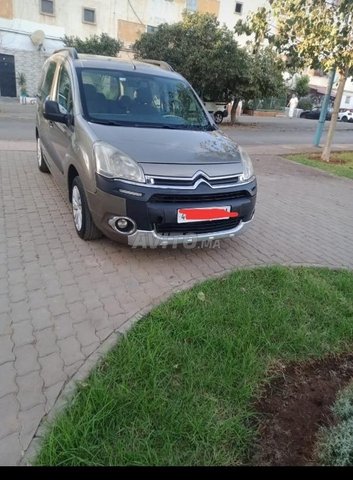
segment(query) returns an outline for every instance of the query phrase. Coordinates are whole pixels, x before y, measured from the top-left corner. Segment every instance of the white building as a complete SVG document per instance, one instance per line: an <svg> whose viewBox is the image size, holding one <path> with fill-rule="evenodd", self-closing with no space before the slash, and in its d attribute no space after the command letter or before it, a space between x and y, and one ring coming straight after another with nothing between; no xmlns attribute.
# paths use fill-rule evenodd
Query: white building
<svg viewBox="0 0 353 480"><path fill-rule="evenodd" d="M114 0L0 0L0 96L14 96L19 95L18 75L22 72L25 76L28 95L35 95L42 64L45 58L55 50L63 46L61 38L65 35L74 35L83 38L104 32L124 42L124 48L120 55L124 55L142 32L151 31L163 22L172 23L180 21L184 10L215 13L221 23L225 23L231 30L239 19L245 19L248 13L267 3L263 0ZM245 43L247 38L240 38L240 43Z"/></svg>

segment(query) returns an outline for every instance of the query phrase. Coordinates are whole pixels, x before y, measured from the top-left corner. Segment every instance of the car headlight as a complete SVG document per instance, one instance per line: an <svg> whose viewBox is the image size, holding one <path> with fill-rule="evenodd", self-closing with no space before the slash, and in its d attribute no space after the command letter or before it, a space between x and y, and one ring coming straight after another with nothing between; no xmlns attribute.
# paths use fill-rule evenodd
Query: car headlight
<svg viewBox="0 0 353 480"><path fill-rule="evenodd" d="M94 151L96 163L96 169L97 173L107 178L117 178L141 183L145 183L145 177L142 169L135 161L112 146L103 142L97 142L94 146Z"/></svg>
<svg viewBox="0 0 353 480"><path fill-rule="evenodd" d="M248 181L254 177L254 170L252 162L249 155L248 154L243 148L239 146L239 152L240 154L243 167L243 172L240 176L239 180L240 182L244 182Z"/></svg>

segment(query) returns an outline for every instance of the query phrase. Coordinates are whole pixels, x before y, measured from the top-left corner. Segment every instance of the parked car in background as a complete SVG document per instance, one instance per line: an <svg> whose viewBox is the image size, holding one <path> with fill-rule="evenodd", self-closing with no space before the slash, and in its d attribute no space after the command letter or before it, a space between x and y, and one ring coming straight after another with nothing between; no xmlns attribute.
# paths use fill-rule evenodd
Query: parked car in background
<svg viewBox="0 0 353 480"><path fill-rule="evenodd" d="M353 112L346 110L347 111L339 112L338 116L338 120L344 122L353 122Z"/></svg>
<svg viewBox="0 0 353 480"><path fill-rule="evenodd" d="M83 240L93 240L103 234L110 238L133 246L186 245L239 235L251 224L255 210L257 183L250 157L242 148L220 131L189 83L168 66L89 55L77 54L75 49L66 48L56 52L45 61L39 88L36 121L37 159L40 171L52 173L58 185L62 187L72 205L73 223L77 233Z"/></svg>
<svg viewBox="0 0 353 480"><path fill-rule="evenodd" d="M213 117L216 124L221 124L224 118L228 116L228 112L227 105L225 102L204 102L204 104L207 110Z"/></svg>
<svg viewBox="0 0 353 480"><path fill-rule="evenodd" d="M321 107L316 107L311 110L308 110L304 111L300 114L300 118L313 119L319 119L320 117L321 111ZM332 114L330 110L328 110L326 116L326 120L330 120Z"/></svg>

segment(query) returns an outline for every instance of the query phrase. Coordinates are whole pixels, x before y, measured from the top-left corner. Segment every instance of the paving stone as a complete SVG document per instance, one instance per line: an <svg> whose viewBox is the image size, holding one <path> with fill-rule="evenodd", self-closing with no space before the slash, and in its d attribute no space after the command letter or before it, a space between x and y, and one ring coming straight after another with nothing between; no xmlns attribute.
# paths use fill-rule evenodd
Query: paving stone
<svg viewBox="0 0 353 480"><path fill-rule="evenodd" d="M31 310L31 316L33 320L33 325L35 330L41 330L52 326L54 322L52 315L48 308L43 308L35 309Z"/></svg>
<svg viewBox="0 0 353 480"><path fill-rule="evenodd" d="M19 323L13 324L13 332L12 339L17 348L18 347L24 345L33 343L35 339L33 335L33 322L29 320L26 320Z"/></svg>
<svg viewBox="0 0 353 480"><path fill-rule="evenodd" d="M86 321L87 322L75 323L74 328L78 340L82 346L87 346L97 342L98 341L98 337L96 335L94 326L90 323Z"/></svg>
<svg viewBox="0 0 353 480"><path fill-rule="evenodd" d="M46 412L43 404L39 404L25 411L21 411L18 416L20 424L22 426L19 439L23 450L27 449L36 432L41 420Z"/></svg>
<svg viewBox="0 0 353 480"><path fill-rule="evenodd" d="M19 346L14 348L14 353L16 358L15 365L16 371L18 375L24 375L28 373L33 372L40 369L40 366L38 362L38 352L34 345L30 344Z"/></svg>
<svg viewBox="0 0 353 480"><path fill-rule="evenodd" d="M54 326L54 330L57 337L60 340L70 336L74 336L75 332L73 328L73 322L72 317L68 314L62 314L64 315L59 315L55 317Z"/></svg>
<svg viewBox="0 0 353 480"><path fill-rule="evenodd" d="M4 363L9 362L15 360L15 356L13 352L13 349L14 345L10 335L3 335L5 336L0 336L0 365Z"/></svg>
<svg viewBox="0 0 353 480"><path fill-rule="evenodd" d="M58 344L60 349L61 354L61 358L63 359L65 365L68 366L78 361L83 359L83 355L80 349L80 344L76 338L71 336L66 338L62 340L58 340Z"/></svg>
<svg viewBox="0 0 353 480"><path fill-rule="evenodd" d="M59 350L57 343L57 338L54 332L54 327L50 327L39 331L35 333L36 340L35 347L38 352L40 358L41 357L46 356Z"/></svg>
<svg viewBox="0 0 353 480"><path fill-rule="evenodd" d="M16 376L17 372L14 366L14 362L10 362L0 365L0 398L11 393L16 393L18 389L17 385L15 381Z"/></svg>
<svg viewBox="0 0 353 480"><path fill-rule="evenodd" d="M45 403L45 397L43 393L43 380L40 375L40 371L35 371L22 376L17 376L17 382L19 389L17 396L18 401L21 407L21 411L27 410L32 408L37 405Z"/></svg>
<svg viewBox="0 0 353 480"><path fill-rule="evenodd" d="M0 427L0 439L19 431L20 426L20 422L18 418L19 406L15 394L10 394L0 398L0 420L1 418Z"/></svg>
<svg viewBox="0 0 353 480"><path fill-rule="evenodd" d="M15 433L0 440L0 462L1 466L14 466L18 465L22 455L23 451L19 438L19 433Z"/></svg>
<svg viewBox="0 0 353 480"><path fill-rule="evenodd" d="M11 317L9 313L4 313L0 314L0 335L11 335L12 331L12 324Z"/></svg>
<svg viewBox="0 0 353 480"><path fill-rule="evenodd" d="M39 362L42 368L41 371L41 376L44 381L44 385L46 388L53 385L57 384L61 381L65 381L66 375L63 369L65 364L58 353L54 353L44 357L39 358Z"/></svg>

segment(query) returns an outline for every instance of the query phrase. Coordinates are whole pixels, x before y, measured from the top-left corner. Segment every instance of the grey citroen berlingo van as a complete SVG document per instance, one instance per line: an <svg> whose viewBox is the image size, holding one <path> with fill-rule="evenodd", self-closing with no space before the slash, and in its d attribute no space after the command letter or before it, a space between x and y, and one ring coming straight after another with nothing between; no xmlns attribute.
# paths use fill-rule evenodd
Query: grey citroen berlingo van
<svg viewBox="0 0 353 480"><path fill-rule="evenodd" d="M163 62L147 61L125 61L114 58L77 54L75 49L67 48L56 52L45 61L38 93L36 130L38 166L42 172L51 172L58 184L67 191L72 207L75 230L82 239L89 240L99 237L102 233L111 238L135 246L147 246L187 244L234 236L244 231L253 219L256 199L257 185L251 161L246 152L221 132L188 82Z"/></svg>

